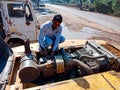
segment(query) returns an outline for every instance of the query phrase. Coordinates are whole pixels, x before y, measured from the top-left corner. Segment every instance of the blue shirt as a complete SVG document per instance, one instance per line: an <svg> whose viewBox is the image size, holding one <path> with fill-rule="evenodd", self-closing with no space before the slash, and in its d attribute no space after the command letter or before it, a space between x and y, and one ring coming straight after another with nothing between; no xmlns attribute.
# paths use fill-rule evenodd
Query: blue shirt
<svg viewBox="0 0 120 90"><path fill-rule="evenodd" d="M45 49L46 49L44 42L45 36L46 36L51 39L54 40L53 49L54 52L58 46L59 42L60 42L60 38L62 31L62 26L61 25L57 28L53 30L52 27L52 21L50 21L45 23L44 23L41 28L40 31L38 41L39 39L39 43L41 46L42 47Z"/></svg>

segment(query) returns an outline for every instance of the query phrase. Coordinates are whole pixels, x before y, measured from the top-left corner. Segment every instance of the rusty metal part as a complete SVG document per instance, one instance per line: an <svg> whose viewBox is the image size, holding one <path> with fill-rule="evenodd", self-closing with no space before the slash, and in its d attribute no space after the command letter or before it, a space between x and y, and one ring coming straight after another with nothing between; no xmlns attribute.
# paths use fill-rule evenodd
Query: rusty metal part
<svg viewBox="0 0 120 90"><path fill-rule="evenodd" d="M64 68L64 61L62 57L63 56L59 56L55 57L56 64L57 72L58 73L63 73L65 71Z"/></svg>
<svg viewBox="0 0 120 90"><path fill-rule="evenodd" d="M38 67L40 71L43 75L44 77L51 76L55 75L56 73L56 65L53 61L49 60L46 62L46 63L38 65Z"/></svg>
<svg viewBox="0 0 120 90"><path fill-rule="evenodd" d="M118 56L120 59L120 50L109 44L104 44L101 46L103 46L114 54Z"/></svg>
<svg viewBox="0 0 120 90"><path fill-rule="evenodd" d="M31 53L30 46L29 38L25 35L23 33L17 32L11 32L7 33L5 40L5 42L8 42L10 38L14 38L19 37L20 40L23 40L24 44L25 52L25 54L30 54Z"/></svg>
<svg viewBox="0 0 120 90"><path fill-rule="evenodd" d="M30 44L29 39L28 39L24 41L25 52L26 54L30 54L31 53L30 46L29 42Z"/></svg>

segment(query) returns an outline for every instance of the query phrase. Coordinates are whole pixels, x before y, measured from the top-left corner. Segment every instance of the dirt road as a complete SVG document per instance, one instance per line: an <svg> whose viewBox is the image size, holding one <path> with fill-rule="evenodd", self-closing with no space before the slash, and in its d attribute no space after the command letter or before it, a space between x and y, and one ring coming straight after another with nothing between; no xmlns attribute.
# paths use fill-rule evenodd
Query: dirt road
<svg viewBox="0 0 120 90"><path fill-rule="evenodd" d="M46 5L46 9L47 8L54 12L59 13L63 15L63 35L64 35L66 39L91 39L104 40L113 45L119 49L120 49L119 42L120 44L120 30L119 32L120 28L119 26L120 21L119 23L120 18L118 18L114 17L100 14L96 13L98 14L93 13L93 14L89 12L81 11L74 8L72 8L64 7L64 8L60 6L61 7L58 7L54 5ZM50 20L52 20L52 16L53 17L55 13L51 13L53 14L41 15L37 15L39 16L38 19L39 19L41 24L42 24L47 21ZM113 22L111 21L114 20L114 23L112 24L109 22ZM93 16L91 15L95 14L95 16ZM103 21L106 19L108 21ZM90 15L89 16L89 17L86 16ZM96 17L101 17L99 18ZM104 19L103 17L104 15ZM112 19L110 18L112 17ZM92 17L94 18L91 18Z"/></svg>

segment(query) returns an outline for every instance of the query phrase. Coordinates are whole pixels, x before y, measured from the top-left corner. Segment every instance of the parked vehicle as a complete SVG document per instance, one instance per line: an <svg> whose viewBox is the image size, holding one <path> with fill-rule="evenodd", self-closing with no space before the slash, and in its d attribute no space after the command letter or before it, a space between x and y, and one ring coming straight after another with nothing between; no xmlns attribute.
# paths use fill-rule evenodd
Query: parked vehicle
<svg viewBox="0 0 120 90"><path fill-rule="evenodd" d="M45 7L45 1L39 1L39 7Z"/></svg>
<svg viewBox="0 0 120 90"><path fill-rule="evenodd" d="M95 11L95 5L94 0L83 0L80 5L80 9L84 10Z"/></svg>
<svg viewBox="0 0 120 90"><path fill-rule="evenodd" d="M15 43L17 44L15 45L20 45L24 43L25 38L29 38L31 42L32 41L37 41L38 32L39 24L37 20L36 16L33 10L32 4L31 4L30 0L29 1L27 0L1 0L0 3L0 12L2 17L0 17L2 20L3 26L6 31L6 39L5 39L8 44L13 45Z"/></svg>

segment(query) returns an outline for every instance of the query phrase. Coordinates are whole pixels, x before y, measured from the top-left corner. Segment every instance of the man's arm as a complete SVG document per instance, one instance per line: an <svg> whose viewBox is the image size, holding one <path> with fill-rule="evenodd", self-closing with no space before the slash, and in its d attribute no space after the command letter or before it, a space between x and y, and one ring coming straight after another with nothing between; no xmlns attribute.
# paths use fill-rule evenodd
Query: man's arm
<svg viewBox="0 0 120 90"><path fill-rule="evenodd" d="M39 35L38 41L40 46L46 50L44 43L45 33L46 25L43 25L40 30Z"/></svg>

